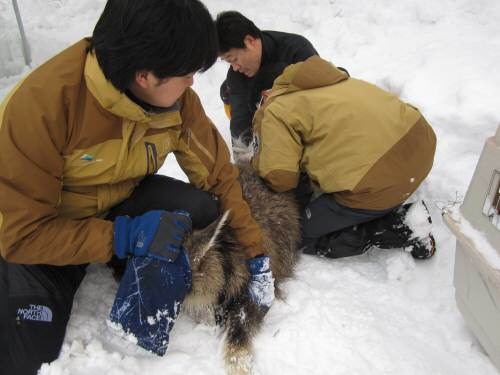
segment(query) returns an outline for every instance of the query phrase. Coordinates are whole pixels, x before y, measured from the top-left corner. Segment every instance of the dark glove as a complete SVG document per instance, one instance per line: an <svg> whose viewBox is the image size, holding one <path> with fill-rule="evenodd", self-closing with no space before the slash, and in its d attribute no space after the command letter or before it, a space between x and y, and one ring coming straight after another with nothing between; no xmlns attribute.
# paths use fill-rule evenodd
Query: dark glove
<svg viewBox="0 0 500 375"><path fill-rule="evenodd" d="M175 261L166 261L150 257L137 257L133 256L129 258L125 272L118 289L109 317L110 321L116 324L126 333L135 337L139 346L158 355L163 356L167 349L169 341L169 334L172 329L185 297L191 286L191 275L188 257L183 247Z"/></svg>
<svg viewBox="0 0 500 375"><path fill-rule="evenodd" d="M265 313L270 308L275 299L274 290L274 280L270 266L270 257L263 255L248 260L247 263L249 268L250 276L248 287L248 292L251 300L261 308Z"/></svg>
<svg viewBox="0 0 500 375"><path fill-rule="evenodd" d="M160 210L149 211L142 215L133 218L126 216L116 216L114 223L114 236L113 245L116 255L120 258L125 258L129 255L142 256L148 255L163 260L175 261L179 253L183 241L186 234L191 231L191 220L189 214L184 211L176 211L172 212Z"/></svg>

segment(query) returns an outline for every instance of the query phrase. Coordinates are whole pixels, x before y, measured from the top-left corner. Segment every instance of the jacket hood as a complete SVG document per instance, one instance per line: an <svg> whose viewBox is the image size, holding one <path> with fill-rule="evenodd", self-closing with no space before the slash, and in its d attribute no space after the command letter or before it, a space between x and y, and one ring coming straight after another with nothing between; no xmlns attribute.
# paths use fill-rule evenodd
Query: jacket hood
<svg viewBox="0 0 500 375"><path fill-rule="evenodd" d="M338 69L335 65L317 56L311 56L307 60L288 66L280 76L275 81L273 86L271 95L275 95L316 88L332 85L348 79L348 74Z"/></svg>

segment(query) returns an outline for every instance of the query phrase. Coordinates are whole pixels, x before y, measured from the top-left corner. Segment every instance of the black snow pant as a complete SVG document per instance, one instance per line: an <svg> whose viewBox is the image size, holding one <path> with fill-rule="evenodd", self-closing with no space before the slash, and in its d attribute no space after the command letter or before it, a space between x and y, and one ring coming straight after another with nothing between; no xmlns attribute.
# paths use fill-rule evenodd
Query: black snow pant
<svg viewBox="0 0 500 375"><path fill-rule="evenodd" d="M74 296L85 274L86 265L53 266L49 265L29 265L8 263L0 257L0 375L34 375L41 364L55 360L58 356L64 339L66 328L71 312ZM119 215L137 216L149 210L156 209L172 210L183 209L191 214L194 228L202 228L216 219L219 215L219 205L217 199L211 194L197 189L191 185L165 176L153 175L144 179L129 198L112 209L107 219L112 220Z"/></svg>
<svg viewBox="0 0 500 375"><path fill-rule="evenodd" d="M384 210L371 210L350 208L339 204L332 194L323 194L304 207L301 216L303 253L312 254L333 258L338 258L359 255L365 252L371 245L371 240L375 235L375 228L386 228L385 221L391 218L391 214L400 206Z"/></svg>

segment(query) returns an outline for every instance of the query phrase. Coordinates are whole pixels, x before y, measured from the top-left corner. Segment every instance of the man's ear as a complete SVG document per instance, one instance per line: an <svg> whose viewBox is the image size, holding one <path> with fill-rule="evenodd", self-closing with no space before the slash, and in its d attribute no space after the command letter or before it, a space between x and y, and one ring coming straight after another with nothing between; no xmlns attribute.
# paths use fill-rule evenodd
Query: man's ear
<svg viewBox="0 0 500 375"><path fill-rule="evenodd" d="M244 38L244 43L246 47L251 49L255 48L256 44L257 38L256 38L252 36L247 34Z"/></svg>
<svg viewBox="0 0 500 375"><path fill-rule="evenodd" d="M148 88L149 84L148 75L150 74L149 72L145 70L140 70L142 71L137 71L135 74L135 83L140 86L140 87L145 89Z"/></svg>

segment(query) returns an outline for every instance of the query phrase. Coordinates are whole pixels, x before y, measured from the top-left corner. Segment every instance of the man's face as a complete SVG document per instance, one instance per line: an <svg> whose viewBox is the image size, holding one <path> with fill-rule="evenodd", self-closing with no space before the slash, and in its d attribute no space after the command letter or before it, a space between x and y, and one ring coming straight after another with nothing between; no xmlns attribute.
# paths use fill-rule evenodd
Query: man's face
<svg viewBox="0 0 500 375"><path fill-rule="evenodd" d="M252 77L256 75L260 68L262 53L262 47L261 40L248 35L244 39L245 48L233 48L224 53L220 56L223 60L229 63L234 71L240 72L248 77Z"/></svg>
<svg viewBox="0 0 500 375"><path fill-rule="evenodd" d="M137 72L135 80L130 87L130 89L134 95L143 101L149 104L160 107L170 107L177 101L187 88L193 85L195 72L184 76L171 77L160 79L150 72Z"/></svg>

